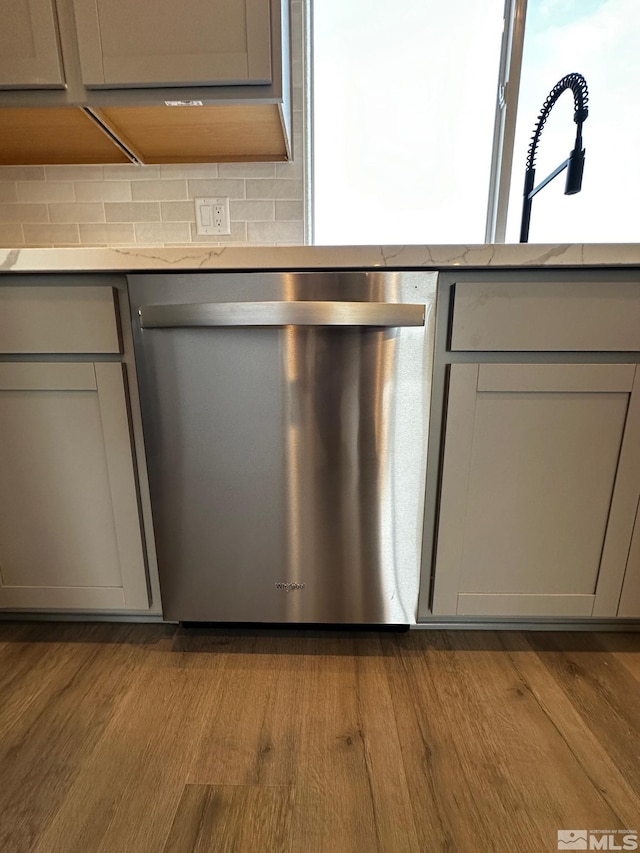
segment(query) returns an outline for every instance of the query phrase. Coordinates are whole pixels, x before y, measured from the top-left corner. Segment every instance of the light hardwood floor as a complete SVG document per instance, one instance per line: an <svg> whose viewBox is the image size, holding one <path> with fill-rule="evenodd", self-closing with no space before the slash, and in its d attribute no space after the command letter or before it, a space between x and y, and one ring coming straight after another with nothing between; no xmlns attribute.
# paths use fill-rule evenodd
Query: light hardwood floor
<svg viewBox="0 0 640 853"><path fill-rule="evenodd" d="M640 829L640 634L502 633L496 632L324 633L317 631L186 630L163 625L0 623L0 852L5 853L275 853L383 853L488 853L553 853L559 829Z"/></svg>

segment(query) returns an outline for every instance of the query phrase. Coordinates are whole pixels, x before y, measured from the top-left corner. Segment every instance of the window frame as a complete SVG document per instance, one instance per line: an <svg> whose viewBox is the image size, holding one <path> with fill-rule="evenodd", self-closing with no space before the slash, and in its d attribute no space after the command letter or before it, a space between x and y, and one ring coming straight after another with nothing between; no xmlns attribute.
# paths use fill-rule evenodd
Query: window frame
<svg viewBox="0 0 640 853"><path fill-rule="evenodd" d="M504 25L498 79L488 202L485 235L485 243L505 243L510 190L513 165L513 160L526 22L527 0L505 0Z"/></svg>

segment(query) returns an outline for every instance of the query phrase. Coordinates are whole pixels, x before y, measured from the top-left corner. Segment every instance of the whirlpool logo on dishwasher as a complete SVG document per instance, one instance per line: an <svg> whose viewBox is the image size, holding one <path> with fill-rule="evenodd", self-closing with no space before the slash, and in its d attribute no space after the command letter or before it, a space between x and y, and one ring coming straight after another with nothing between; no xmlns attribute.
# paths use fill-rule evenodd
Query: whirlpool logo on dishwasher
<svg viewBox="0 0 640 853"><path fill-rule="evenodd" d="M275 585L276 589L281 590L288 592L298 590L302 590L306 587L304 583L290 582L276 582Z"/></svg>

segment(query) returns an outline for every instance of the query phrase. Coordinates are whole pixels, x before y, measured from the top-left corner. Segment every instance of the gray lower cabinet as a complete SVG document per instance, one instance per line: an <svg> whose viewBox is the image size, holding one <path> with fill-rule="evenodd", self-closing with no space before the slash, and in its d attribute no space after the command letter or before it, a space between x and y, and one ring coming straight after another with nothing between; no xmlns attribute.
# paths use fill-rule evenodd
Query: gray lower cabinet
<svg viewBox="0 0 640 853"><path fill-rule="evenodd" d="M120 362L0 362L0 608L11 609L149 610L149 600L126 398L124 367Z"/></svg>
<svg viewBox="0 0 640 853"><path fill-rule="evenodd" d="M617 616L640 490L640 367L633 364L489 364L451 364L445 437L432 610L433 615L565 617ZM627 573L620 615L640 615L640 564L632 577ZM640 532L634 544L640 561Z"/></svg>
<svg viewBox="0 0 640 853"><path fill-rule="evenodd" d="M2 24L0 28L0 88L32 89L43 88L64 88L64 82L56 15L53 0L2 0Z"/></svg>
<svg viewBox="0 0 640 853"><path fill-rule="evenodd" d="M640 618L640 505L639 505L634 529L620 601L618 615L624 618Z"/></svg>

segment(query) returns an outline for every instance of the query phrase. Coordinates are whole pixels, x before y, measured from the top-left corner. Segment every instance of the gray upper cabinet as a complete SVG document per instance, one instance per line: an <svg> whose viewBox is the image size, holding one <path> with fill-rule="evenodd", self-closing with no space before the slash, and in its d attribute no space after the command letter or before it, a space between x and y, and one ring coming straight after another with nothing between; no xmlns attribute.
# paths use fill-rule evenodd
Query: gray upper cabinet
<svg viewBox="0 0 640 853"><path fill-rule="evenodd" d="M0 89L23 89L64 88L64 77L60 49L56 16L52 0L1 0L2 22L0 29Z"/></svg>
<svg viewBox="0 0 640 853"><path fill-rule="evenodd" d="M82 80L87 88L109 88L250 84L269 84L272 80L269 0L184 0L177 6L175 0L139 0L135 3L125 0L74 0Z"/></svg>

